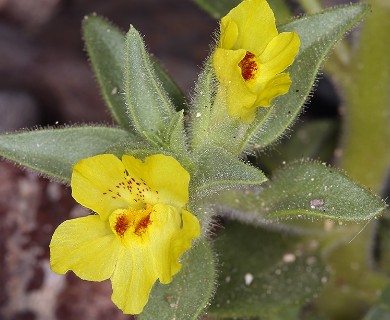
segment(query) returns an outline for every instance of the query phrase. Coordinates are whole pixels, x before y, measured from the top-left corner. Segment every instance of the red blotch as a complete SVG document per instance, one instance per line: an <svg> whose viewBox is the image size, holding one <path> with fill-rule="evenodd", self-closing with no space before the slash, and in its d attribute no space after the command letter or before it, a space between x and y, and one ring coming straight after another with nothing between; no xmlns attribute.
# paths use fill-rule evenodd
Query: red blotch
<svg viewBox="0 0 390 320"><path fill-rule="evenodd" d="M258 68L257 64L255 60L255 56L252 52L247 52L244 58L240 61L239 66L241 69L242 77L243 77L245 81L247 81L254 78Z"/></svg>
<svg viewBox="0 0 390 320"><path fill-rule="evenodd" d="M135 234L139 236L146 231L147 227L150 225L151 221L150 219L150 215L148 215L142 219L138 224L135 229Z"/></svg>
<svg viewBox="0 0 390 320"><path fill-rule="evenodd" d="M117 218L114 229L119 236L123 237L129 226L129 221L126 215L121 215L117 217Z"/></svg>

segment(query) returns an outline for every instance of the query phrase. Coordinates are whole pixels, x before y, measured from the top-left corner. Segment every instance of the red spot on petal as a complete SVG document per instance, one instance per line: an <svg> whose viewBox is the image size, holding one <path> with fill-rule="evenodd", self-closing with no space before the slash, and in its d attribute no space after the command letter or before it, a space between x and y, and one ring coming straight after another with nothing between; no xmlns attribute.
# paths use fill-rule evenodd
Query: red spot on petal
<svg viewBox="0 0 390 320"><path fill-rule="evenodd" d="M129 226L129 221L127 216L125 215L121 215L117 217L117 219L114 228L116 232L119 236L123 237Z"/></svg>
<svg viewBox="0 0 390 320"><path fill-rule="evenodd" d="M143 219L142 218L136 227L134 233L139 236L143 234L141 233L144 233L151 222L150 217L150 215L146 215Z"/></svg>
<svg viewBox="0 0 390 320"><path fill-rule="evenodd" d="M254 78L256 73L258 69L258 67L257 63L255 59L255 55L251 52L247 52L244 58L240 61L239 66L241 69L242 77L243 77L245 81L247 81Z"/></svg>

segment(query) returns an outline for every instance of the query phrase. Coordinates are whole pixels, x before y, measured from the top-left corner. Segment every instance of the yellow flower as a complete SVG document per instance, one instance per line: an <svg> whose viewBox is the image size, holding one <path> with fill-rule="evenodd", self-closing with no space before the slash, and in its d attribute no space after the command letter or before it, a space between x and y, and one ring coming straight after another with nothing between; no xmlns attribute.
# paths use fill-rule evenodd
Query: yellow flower
<svg viewBox="0 0 390 320"><path fill-rule="evenodd" d="M50 243L51 255L50 260L52 269L58 273L63 274L70 270L83 279L93 281L100 281L111 278L113 291L112 300L124 313L135 314L142 312L152 287L158 278L162 284L171 283L173 275L180 271L181 265L178 260L182 253L190 248L192 240L200 235L200 226L196 217L184 209L189 198L188 190L190 175L174 158L159 154L148 157L143 162L131 156L124 155L121 161L112 154L103 154L82 160L74 166L71 183L73 196L79 203L99 214L64 221L56 230Z"/></svg>
<svg viewBox="0 0 390 320"><path fill-rule="evenodd" d="M298 35L294 32L285 32L278 34L273 13L266 0L245 0L221 19L220 30L220 40L218 46L213 55L213 65L216 75L225 94L228 114L233 117L239 117L244 123L250 123L254 120L257 107L269 107L272 99L288 92L291 82L288 73L282 73L287 67L291 65L299 49L300 43Z"/></svg>

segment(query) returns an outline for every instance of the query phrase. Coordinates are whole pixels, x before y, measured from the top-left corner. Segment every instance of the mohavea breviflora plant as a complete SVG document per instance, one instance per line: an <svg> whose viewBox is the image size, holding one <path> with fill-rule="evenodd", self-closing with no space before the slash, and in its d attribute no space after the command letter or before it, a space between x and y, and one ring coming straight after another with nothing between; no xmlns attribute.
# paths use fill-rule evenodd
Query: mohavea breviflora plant
<svg viewBox="0 0 390 320"><path fill-rule="evenodd" d="M91 215L63 222L54 232L50 246L52 271L62 274L70 270L83 279L93 281L112 280L112 300L124 313L137 314L139 319L197 319L204 315L214 318L327 319L318 298L332 276L334 263L323 255L344 238L342 222L370 221L385 210L386 204L370 191L336 169L308 158L285 164L269 178L254 164L262 162L259 151L269 146L286 133L300 112L310 92L320 65L336 42L366 15L369 6L362 4L344 6L305 16L277 26L273 12L265 0L244 0L222 18L216 43L200 74L189 104L173 80L147 52L141 36L132 25L126 35L100 17L91 15L84 20L83 30L86 46L104 98L116 124L112 127L87 125L19 132L0 136L0 155L59 181L71 184L74 199L92 211ZM376 276L378 295L366 300L377 305L366 316L389 312L388 289L381 292L388 284L388 278ZM226 217L222 228L217 228L214 217L218 214ZM320 126L312 133L322 135ZM248 154L253 164L246 161Z"/></svg>

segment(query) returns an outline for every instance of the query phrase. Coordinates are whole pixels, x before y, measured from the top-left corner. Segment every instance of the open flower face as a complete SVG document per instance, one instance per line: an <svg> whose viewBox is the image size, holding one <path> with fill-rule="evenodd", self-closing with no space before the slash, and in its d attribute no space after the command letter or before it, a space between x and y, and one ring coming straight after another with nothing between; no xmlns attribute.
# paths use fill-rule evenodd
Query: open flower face
<svg viewBox="0 0 390 320"><path fill-rule="evenodd" d="M124 155L121 161L112 154L104 154L82 160L74 166L71 184L73 197L81 204L92 210L98 214L66 221L57 228L51 240L51 266L54 271L61 274L71 270L82 279L93 281L100 281L111 278L113 291L112 300L124 313L137 314L143 310L152 287L158 278L163 285L172 281L172 276L180 270L181 266L178 260L182 253L190 248L192 240L200 235L200 226L197 218L185 209L189 197L188 190L190 175L174 158L159 154L148 157L143 162L133 157Z"/></svg>
<svg viewBox="0 0 390 320"><path fill-rule="evenodd" d="M273 98L288 92L291 82L289 75L282 72L291 65L299 49L300 43L298 35L294 32L284 32L279 34L276 27L274 15L266 0L245 0L221 19L220 30L220 39L219 44L213 55L213 65L216 75L225 94L228 114L233 117L239 117L244 123L250 123L255 119L256 107L269 107Z"/></svg>

